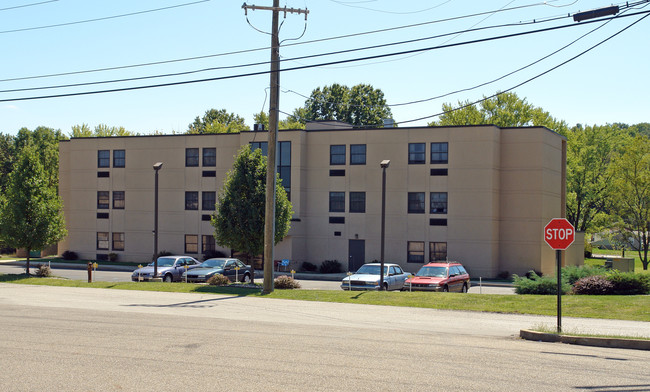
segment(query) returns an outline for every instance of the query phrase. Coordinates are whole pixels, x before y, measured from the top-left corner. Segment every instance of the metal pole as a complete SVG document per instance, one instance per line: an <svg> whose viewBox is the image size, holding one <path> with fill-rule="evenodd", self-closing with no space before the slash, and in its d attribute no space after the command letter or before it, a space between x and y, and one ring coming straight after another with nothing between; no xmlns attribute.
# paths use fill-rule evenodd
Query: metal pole
<svg viewBox="0 0 650 392"><path fill-rule="evenodd" d="M279 59L278 14L279 0L273 0L271 56L270 93L269 122L267 170L264 237L264 272L263 293L266 294L273 292L273 271L274 249L275 225L275 199L276 177L276 156L277 134L279 118Z"/></svg>
<svg viewBox="0 0 650 392"><path fill-rule="evenodd" d="M163 164L162 162L157 162L153 166L155 173L154 196L154 255L153 253L154 261L154 271L153 278L156 278L158 274L158 264L157 260L158 248L158 188L159 190L158 181L158 173Z"/></svg>
<svg viewBox="0 0 650 392"><path fill-rule="evenodd" d="M561 250L556 250L556 260L557 282L557 332L558 334L562 332L561 311L561 298L562 294L561 287L562 286L561 281Z"/></svg>
<svg viewBox="0 0 650 392"><path fill-rule="evenodd" d="M381 236L380 245L381 249L380 260L380 277L379 286L378 290L383 290L384 272L384 265L385 261L384 257L385 253L385 223L386 191L386 171L387 165L382 165L382 194L381 227Z"/></svg>

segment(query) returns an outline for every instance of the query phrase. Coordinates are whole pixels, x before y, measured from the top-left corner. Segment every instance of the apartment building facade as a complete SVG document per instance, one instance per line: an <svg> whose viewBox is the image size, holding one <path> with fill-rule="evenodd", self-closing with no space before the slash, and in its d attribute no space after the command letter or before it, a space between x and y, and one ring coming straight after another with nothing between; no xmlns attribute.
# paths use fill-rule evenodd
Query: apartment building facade
<svg viewBox="0 0 650 392"><path fill-rule="evenodd" d="M380 259L382 172L380 161L391 160L386 172L386 204L385 261L398 263L408 271L416 272L423 263L435 260L456 260L462 262L473 276L493 277L503 272L522 274L532 269L550 274L554 272L555 254L544 242L542 228L551 218L564 216L566 197L566 138L543 127L505 128L487 126L354 129L336 122L309 124L306 130L284 130L279 132L276 165L295 211L288 236L275 247L275 259L289 259L294 269L306 261L317 265L326 260L339 260L345 269L356 270L361 264ZM215 249L230 255L230 251L215 243L210 218L215 211L215 202L238 151L245 144L267 151L267 133L251 131L233 134L140 136L100 138L75 138L60 143L60 191L69 235L59 244L60 251L71 250L88 259L103 258L113 252L123 261L148 262L153 252L154 200L154 163L164 163L159 172L159 249L200 258L203 252ZM581 264L583 240L581 236L566 254L565 264Z"/></svg>

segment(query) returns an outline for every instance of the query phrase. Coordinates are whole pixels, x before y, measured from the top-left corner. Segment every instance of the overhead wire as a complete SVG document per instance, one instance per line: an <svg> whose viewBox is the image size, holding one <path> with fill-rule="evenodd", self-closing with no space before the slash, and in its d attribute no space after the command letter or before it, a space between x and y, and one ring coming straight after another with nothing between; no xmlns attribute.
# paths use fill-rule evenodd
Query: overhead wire
<svg viewBox="0 0 650 392"><path fill-rule="evenodd" d="M28 7L41 5L45 4L60 1L58 0L46 0L48 1L44 1L33 3L20 5L2 8L0 8L0 11L4 11Z"/></svg>

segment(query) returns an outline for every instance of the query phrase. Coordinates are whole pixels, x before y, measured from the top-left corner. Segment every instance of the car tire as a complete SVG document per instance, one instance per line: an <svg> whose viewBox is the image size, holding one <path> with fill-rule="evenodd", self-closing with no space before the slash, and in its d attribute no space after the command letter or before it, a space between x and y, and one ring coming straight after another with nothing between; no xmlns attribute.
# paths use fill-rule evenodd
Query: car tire
<svg viewBox="0 0 650 392"><path fill-rule="evenodd" d="M173 282L173 278L171 274L166 274L163 279L164 282L169 283Z"/></svg>
<svg viewBox="0 0 650 392"><path fill-rule="evenodd" d="M462 293L466 293L468 292L468 288L466 283L464 283L461 290Z"/></svg>
<svg viewBox="0 0 650 392"><path fill-rule="evenodd" d="M449 287L446 285L444 286L442 291L445 292L449 292Z"/></svg>
<svg viewBox="0 0 650 392"><path fill-rule="evenodd" d="M384 291L388 291L388 283L384 283L383 285L383 289Z"/></svg>
<svg viewBox="0 0 650 392"><path fill-rule="evenodd" d="M245 283L249 283L251 282L251 278L250 274L246 273L242 279L242 282Z"/></svg>

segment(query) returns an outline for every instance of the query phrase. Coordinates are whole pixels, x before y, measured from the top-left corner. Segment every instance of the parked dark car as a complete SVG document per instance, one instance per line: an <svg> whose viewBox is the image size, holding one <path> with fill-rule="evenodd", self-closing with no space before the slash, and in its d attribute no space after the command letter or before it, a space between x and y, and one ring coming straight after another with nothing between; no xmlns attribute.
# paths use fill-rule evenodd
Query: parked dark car
<svg viewBox="0 0 650 392"><path fill-rule="evenodd" d="M158 263L157 276L154 276L154 262L151 263L145 267L135 270L132 275L132 281L146 281L151 280L154 278L161 278L165 282L181 281L182 274L186 271L186 267L190 270L199 266L201 262L189 256L162 256L157 259Z"/></svg>
<svg viewBox="0 0 650 392"><path fill-rule="evenodd" d="M454 262L435 262L424 265L413 278L408 279L405 283L404 290L437 291L441 291L445 292L454 291L466 293L471 285L469 275L461 263Z"/></svg>
<svg viewBox="0 0 650 392"><path fill-rule="evenodd" d="M370 263L362 265L357 272L343 279L341 285L342 290L379 290L379 285L381 266L379 263ZM398 264L384 263L384 273L383 290L401 290L409 274L403 271Z"/></svg>
<svg viewBox="0 0 650 392"><path fill-rule="evenodd" d="M252 268L250 265L246 265L238 259L234 258L213 258L205 261L197 268L190 270L183 274L182 279L187 278L187 282L205 282L214 275L219 274L226 276L230 281L251 282Z"/></svg>

